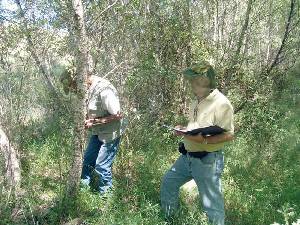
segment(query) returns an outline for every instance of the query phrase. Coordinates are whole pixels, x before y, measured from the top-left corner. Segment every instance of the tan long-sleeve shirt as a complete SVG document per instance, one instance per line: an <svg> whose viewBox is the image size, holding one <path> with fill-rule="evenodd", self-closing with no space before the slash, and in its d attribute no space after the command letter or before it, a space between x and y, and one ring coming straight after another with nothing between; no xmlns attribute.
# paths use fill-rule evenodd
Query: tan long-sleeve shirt
<svg viewBox="0 0 300 225"><path fill-rule="evenodd" d="M198 128L202 128L210 126L218 126L226 130L226 133L234 134L234 120L233 115L234 113L233 108L230 102L218 89L214 89L208 96L198 103L198 100L194 100L190 105L189 118L189 122L186 130L190 130ZM210 152L219 150L223 148L225 143L209 144L204 144L192 141L184 137L184 142L186 150L191 152L202 151L206 151Z"/></svg>

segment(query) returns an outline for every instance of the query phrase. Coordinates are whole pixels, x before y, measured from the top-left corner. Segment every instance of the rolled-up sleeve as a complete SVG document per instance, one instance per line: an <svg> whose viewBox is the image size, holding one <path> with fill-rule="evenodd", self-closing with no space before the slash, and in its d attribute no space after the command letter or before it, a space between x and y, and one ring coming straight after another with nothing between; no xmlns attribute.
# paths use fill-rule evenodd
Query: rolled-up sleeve
<svg viewBox="0 0 300 225"><path fill-rule="evenodd" d="M234 111L232 106L229 102L227 103L223 103L219 105L216 109L216 111L215 116L216 114L215 120L215 124L220 127L226 130L226 132L224 133L234 134Z"/></svg>

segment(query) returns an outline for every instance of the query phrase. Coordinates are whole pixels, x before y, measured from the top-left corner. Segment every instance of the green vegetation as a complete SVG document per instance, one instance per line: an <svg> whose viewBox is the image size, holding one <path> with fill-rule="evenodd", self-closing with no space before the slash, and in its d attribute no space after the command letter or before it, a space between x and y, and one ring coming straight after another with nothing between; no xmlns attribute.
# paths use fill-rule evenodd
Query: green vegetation
<svg viewBox="0 0 300 225"><path fill-rule="evenodd" d="M5 159L0 151L0 224L19 225L29 224L36 225L82 224L97 225L158 225L162 224L187 225L207 224L196 194L181 190L181 210L173 221L166 222L160 210L159 201L159 192L162 176L179 155L177 148L179 139L163 128L160 124L185 124L191 95L189 88L181 73L187 67L204 59L213 64L217 72L217 87L227 95L235 109L235 140L226 145L223 181L227 225L239 225L300 224L300 49L299 0L233 1L181 1L161 0L141 1L84 1L84 18L87 40L86 44L95 74L109 79L118 89L122 102L122 106L129 122L113 167L114 190L106 196L99 196L95 190L82 189L74 198L68 198L66 192L70 170L74 162L74 139L77 133L74 127L81 122L73 118L76 95L64 95L59 79L59 64L74 60L75 67L83 66L78 59L74 14L71 1L21 1L0 1L0 124L18 153L22 178L19 190L10 189L5 180Z"/></svg>

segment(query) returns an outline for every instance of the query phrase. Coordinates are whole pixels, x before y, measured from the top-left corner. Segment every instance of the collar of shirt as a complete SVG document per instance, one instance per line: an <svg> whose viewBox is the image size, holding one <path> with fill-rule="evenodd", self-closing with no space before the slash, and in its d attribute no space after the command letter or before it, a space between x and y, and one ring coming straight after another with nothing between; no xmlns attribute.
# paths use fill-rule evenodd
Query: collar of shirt
<svg viewBox="0 0 300 225"><path fill-rule="evenodd" d="M206 100L213 100L215 96L219 93L219 90L218 89L214 89L205 99Z"/></svg>
<svg viewBox="0 0 300 225"><path fill-rule="evenodd" d="M200 102L207 101L208 100L209 101L214 99L215 97L219 92L219 90L218 89L214 89L208 96L204 98L199 102L198 101L198 105ZM197 98L196 101L197 103Z"/></svg>

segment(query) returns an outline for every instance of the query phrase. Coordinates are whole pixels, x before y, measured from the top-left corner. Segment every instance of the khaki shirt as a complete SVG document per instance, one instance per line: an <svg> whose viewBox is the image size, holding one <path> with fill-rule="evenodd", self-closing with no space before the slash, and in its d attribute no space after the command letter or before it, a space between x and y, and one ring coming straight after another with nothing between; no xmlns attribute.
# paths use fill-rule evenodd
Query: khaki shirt
<svg viewBox="0 0 300 225"><path fill-rule="evenodd" d="M230 102L218 89L214 89L208 96L198 103L198 100L194 100L190 105L189 118L189 122L187 128L189 130L211 126L218 126L226 130L225 134L226 133L234 134L234 123L233 115L234 113L233 108ZM189 139L184 138L184 142L186 150L191 152L202 151L206 151L210 152L219 150L223 148L225 143L209 144L203 144L188 140Z"/></svg>

